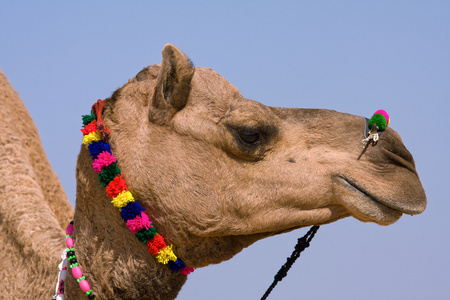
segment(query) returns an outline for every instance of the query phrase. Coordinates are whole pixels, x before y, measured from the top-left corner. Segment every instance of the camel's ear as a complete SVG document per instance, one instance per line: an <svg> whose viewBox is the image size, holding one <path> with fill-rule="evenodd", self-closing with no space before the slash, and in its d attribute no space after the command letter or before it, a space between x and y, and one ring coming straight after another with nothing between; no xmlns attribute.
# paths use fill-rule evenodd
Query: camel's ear
<svg viewBox="0 0 450 300"><path fill-rule="evenodd" d="M162 63L160 72L158 76L150 107L150 120L163 123L172 117L175 113L183 108L186 104L189 95L191 82L195 69L190 60L176 47L170 44L166 44L162 52Z"/></svg>

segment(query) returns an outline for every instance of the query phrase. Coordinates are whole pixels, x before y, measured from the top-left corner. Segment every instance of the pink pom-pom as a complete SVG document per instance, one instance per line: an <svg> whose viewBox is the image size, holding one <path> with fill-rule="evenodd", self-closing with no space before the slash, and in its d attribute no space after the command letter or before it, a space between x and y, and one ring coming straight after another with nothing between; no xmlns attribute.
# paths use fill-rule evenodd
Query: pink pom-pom
<svg viewBox="0 0 450 300"><path fill-rule="evenodd" d="M81 270L78 266L74 266L72 269L72 273L75 279L78 279L82 277L83 275Z"/></svg>
<svg viewBox="0 0 450 300"><path fill-rule="evenodd" d="M103 168L111 164L116 161L115 157L111 155L112 154L107 151L102 151L94 161L92 165L94 169L95 172L100 173L101 173Z"/></svg>
<svg viewBox="0 0 450 300"><path fill-rule="evenodd" d="M91 289L89 283L85 280L81 280L79 283L79 285L82 291L85 293L89 291Z"/></svg>
<svg viewBox="0 0 450 300"><path fill-rule="evenodd" d="M66 240L67 249L68 248L73 248L74 244L74 242L72 238L70 237L69 236Z"/></svg>
<svg viewBox="0 0 450 300"><path fill-rule="evenodd" d="M188 275L193 272L194 272L195 269L191 267L186 266L185 268L180 270L180 274L181 273L184 275Z"/></svg>
<svg viewBox="0 0 450 300"><path fill-rule="evenodd" d="M142 211L139 217L139 215L134 218L135 219L128 220L126 224L127 224L129 230L136 234L137 232L145 227L147 229L149 229L151 226L152 222L150 221L148 215L143 212Z"/></svg>
<svg viewBox="0 0 450 300"><path fill-rule="evenodd" d="M73 224L69 224L66 229L66 234L71 235L72 235L73 231Z"/></svg>

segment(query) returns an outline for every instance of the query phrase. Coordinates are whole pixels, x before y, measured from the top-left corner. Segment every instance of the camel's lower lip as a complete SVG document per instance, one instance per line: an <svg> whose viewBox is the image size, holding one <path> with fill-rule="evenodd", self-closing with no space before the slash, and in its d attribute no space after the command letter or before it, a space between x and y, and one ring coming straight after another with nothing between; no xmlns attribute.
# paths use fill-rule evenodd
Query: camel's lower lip
<svg viewBox="0 0 450 300"><path fill-rule="evenodd" d="M337 183L347 191L350 191L351 194L342 196L343 205L351 212L354 217L362 221L374 222L383 225L388 225L394 223L402 216L403 212L379 200L362 187L354 180L346 178L342 176L336 176Z"/></svg>

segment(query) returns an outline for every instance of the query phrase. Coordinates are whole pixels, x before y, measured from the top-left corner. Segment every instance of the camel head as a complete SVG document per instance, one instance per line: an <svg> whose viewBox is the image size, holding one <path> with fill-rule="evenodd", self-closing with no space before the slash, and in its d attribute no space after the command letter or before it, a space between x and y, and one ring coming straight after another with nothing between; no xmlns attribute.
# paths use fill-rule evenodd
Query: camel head
<svg viewBox="0 0 450 300"><path fill-rule="evenodd" d="M414 160L395 131L388 127L375 146L369 146L361 156L366 121L363 117L321 109L298 109L269 107L243 97L235 87L211 69L195 68L185 55L169 43L163 50L162 64L146 67L107 100L103 118L111 132L110 144L130 189L135 197L148 212L159 231L174 246L174 250L189 266L198 267L226 260L259 239L306 226L330 223L351 215L360 221L388 225L394 223L404 214L414 215L423 212L426 206L426 197L415 168ZM87 151L82 147L78 165L78 193L95 194L93 190L100 189L90 165ZM108 212L106 208L103 217L118 223L122 222L117 212ZM93 197L89 201L95 203L109 200ZM79 201L77 195L77 205L90 205L83 198ZM133 234L123 225L123 234Z"/></svg>

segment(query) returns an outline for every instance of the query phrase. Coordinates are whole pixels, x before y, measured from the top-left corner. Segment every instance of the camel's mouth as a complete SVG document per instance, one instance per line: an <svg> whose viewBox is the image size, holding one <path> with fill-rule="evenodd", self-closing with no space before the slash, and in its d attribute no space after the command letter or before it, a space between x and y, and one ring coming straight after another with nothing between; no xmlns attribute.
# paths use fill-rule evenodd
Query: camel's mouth
<svg viewBox="0 0 450 300"><path fill-rule="evenodd" d="M354 180L340 176L335 176L335 182L337 183L336 188L340 191L336 193L343 203L342 204L345 208L349 210L352 216L363 222L374 222L383 225L389 225L397 221L401 217L403 213L409 213L393 206L370 193L367 189L363 187Z"/></svg>

